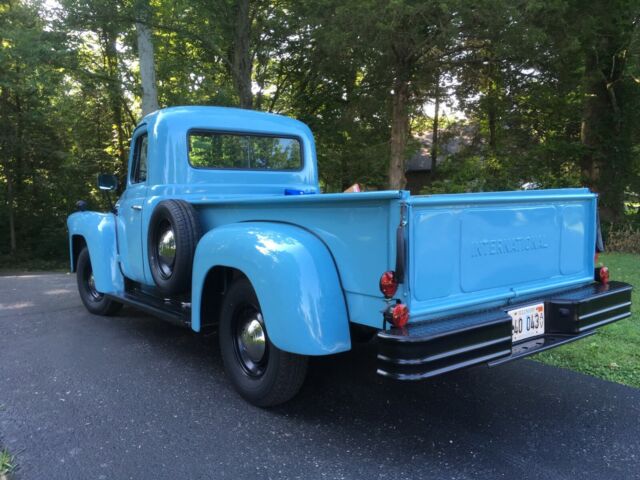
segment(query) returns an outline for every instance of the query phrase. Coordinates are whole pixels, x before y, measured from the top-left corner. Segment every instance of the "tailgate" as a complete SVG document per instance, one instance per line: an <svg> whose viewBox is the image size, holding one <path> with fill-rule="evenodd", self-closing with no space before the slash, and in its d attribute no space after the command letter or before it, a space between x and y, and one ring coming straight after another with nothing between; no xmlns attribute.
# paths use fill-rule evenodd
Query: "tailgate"
<svg viewBox="0 0 640 480"><path fill-rule="evenodd" d="M596 220L596 195L585 189L549 190L424 196L411 197L408 201L409 209L409 279L411 318L415 321L440 313L499 304L511 299L587 282L593 279Z"/></svg>

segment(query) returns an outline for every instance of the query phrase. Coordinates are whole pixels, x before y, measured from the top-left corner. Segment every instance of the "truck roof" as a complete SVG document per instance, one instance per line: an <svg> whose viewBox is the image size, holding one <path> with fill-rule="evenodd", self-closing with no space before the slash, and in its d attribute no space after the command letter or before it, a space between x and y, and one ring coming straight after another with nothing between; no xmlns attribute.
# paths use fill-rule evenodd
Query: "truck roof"
<svg viewBox="0 0 640 480"><path fill-rule="evenodd" d="M208 106L176 106L158 110L145 116L138 126L147 125L148 129L156 131L178 131L201 128L206 129L230 131L237 131L257 133L293 135L303 137L307 140L312 137L311 131L303 122L281 115L237 108Z"/></svg>
<svg viewBox="0 0 640 480"><path fill-rule="evenodd" d="M133 136L134 143L137 135L148 134L148 180L149 185L180 184L192 189L194 185L209 185L208 190L212 191L214 184L216 192L235 193L272 194L290 189L316 192L318 188L317 162L313 137L310 129L302 122L285 116L236 108L205 106L179 106L161 109L146 115L137 126ZM195 168L188 162L188 149L187 140L191 130L195 131L208 130L224 133L243 133L256 135L294 137L301 141L303 163L300 170L261 170L239 169ZM135 149L131 147L130 171Z"/></svg>

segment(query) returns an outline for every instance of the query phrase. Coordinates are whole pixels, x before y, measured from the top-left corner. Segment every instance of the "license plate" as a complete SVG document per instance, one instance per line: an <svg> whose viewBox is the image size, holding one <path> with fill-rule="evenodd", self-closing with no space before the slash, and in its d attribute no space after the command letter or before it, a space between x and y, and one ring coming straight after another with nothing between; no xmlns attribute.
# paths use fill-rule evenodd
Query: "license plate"
<svg viewBox="0 0 640 480"><path fill-rule="evenodd" d="M545 331L544 325L545 321L544 310L544 303L541 303L522 307L507 312L511 316L513 325L512 334L512 342L514 343L529 338L543 335Z"/></svg>

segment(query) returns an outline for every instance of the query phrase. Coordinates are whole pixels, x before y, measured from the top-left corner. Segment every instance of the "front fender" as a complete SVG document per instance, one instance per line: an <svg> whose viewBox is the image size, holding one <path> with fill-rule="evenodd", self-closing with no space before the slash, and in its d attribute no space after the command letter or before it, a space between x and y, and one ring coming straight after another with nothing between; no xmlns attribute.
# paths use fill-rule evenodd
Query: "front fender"
<svg viewBox="0 0 640 480"><path fill-rule="evenodd" d="M273 344L284 351L307 355L325 355L349 350L351 346L347 310L341 284L333 258L324 243L311 233L292 225L261 222L248 222L226 225L213 229L203 236L197 247L194 262L192 300L192 327L196 332L200 329L202 290L206 276L212 268L220 266L238 269L246 275L252 284L259 300L268 335Z"/></svg>
<svg viewBox="0 0 640 480"><path fill-rule="evenodd" d="M111 293L124 291L124 280L119 268L117 260L115 215L111 213L87 212L76 212L69 216L67 222L69 234L71 261L71 270L75 271L74 258L79 252L73 252L74 244L73 239L75 235L84 238L88 249L94 276L96 290L102 293Z"/></svg>

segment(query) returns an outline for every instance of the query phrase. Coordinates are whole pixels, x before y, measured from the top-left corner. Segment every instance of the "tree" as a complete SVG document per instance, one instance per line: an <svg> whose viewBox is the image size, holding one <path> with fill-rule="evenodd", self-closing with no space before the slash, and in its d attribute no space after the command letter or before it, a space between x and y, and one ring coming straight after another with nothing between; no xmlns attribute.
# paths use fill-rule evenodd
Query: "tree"
<svg viewBox="0 0 640 480"><path fill-rule="evenodd" d="M236 19L233 38L233 55L231 63L232 76L239 98L240 107L250 109L253 105L252 81L253 61L252 53L250 48L252 19L249 0L237 0L235 7L236 13Z"/></svg>
<svg viewBox="0 0 640 480"><path fill-rule="evenodd" d="M616 0L611 2L593 4L582 16L580 39L584 61L583 87L584 91L581 137L585 150L581 164L584 183L600 193L604 216L608 219L620 219L624 213L624 194L632 175L634 141L638 141L635 126L640 118L637 112L640 101L640 90L635 79L628 76L629 62L632 53L630 49L637 37L640 18L640 6L637 2L628 0ZM582 5L575 5L582 10Z"/></svg>
<svg viewBox="0 0 640 480"><path fill-rule="evenodd" d="M599 193L603 217L618 222L627 220L624 193L637 194L640 188L640 68L639 7L634 0L598 1L589 5L573 0L507 2L503 0L421 2L417 0L355 0L347 3L336 0L117 0L59 0L60 4L35 0L11 0L0 5L0 263L10 251L13 257L63 258L66 246L65 219L79 197L101 207L94 180L97 172L114 172L125 178L130 134L140 115L163 105L200 104L251 108L288 115L306 122L315 133L321 186L326 191L340 191L357 181L369 189L404 188L404 163L418 145L413 135L431 133L433 167L437 157L449 157L429 177L431 191L495 190L520 188L526 183L540 187L589 186ZM457 105L467 117L455 124L441 114L441 105ZM444 147L451 137L465 138L461 151L450 153ZM424 106L427 99L437 105L434 119L425 119Z"/></svg>
<svg viewBox="0 0 640 480"><path fill-rule="evenodd" d="M56 128L58 116L54 107L55 98L63 94L59 88L62 75L57 64L64 53L61 49L60 35L44 30L44 24L37 15L38 4L26 5L16 1L0 4L0 92L0 180L4 185L4 202L8 228L0 228L1 232L8 232L9 253L16 254L22 241L36 223L33 219L51 202L48 180L48 172L59 167L64 147L60 132Z"/></svg>
<svg viewBox="0 0 640 480"><path fill-rule="evenodd" d="M382 53L379 71L383 70L385 65L390 65L391 109L390 159L388 173L388 186L392 189L403 189L406 183L405 174L405 160L407 156L407 142L409 134L409 123L410 111L425 102L429 91L438 91L440 79L439 65L443 57L447 56L453 40L452 31L449 27L453 24L453 13L447 3L441 2L402 1L390 3L383 2L380 10L372 13L385 22L377 22L375 31L379 42L376 46Z"/></svg>
<svg viewBox="0 0 640 480"><path fill-rule="evenodd" d="M141 86L142 94L142 116L159 109L155 70L155 61L151 25L152 15L150 6L146 0L137 0L136 5L136 24L138 55L140 67Z"/></svg>

